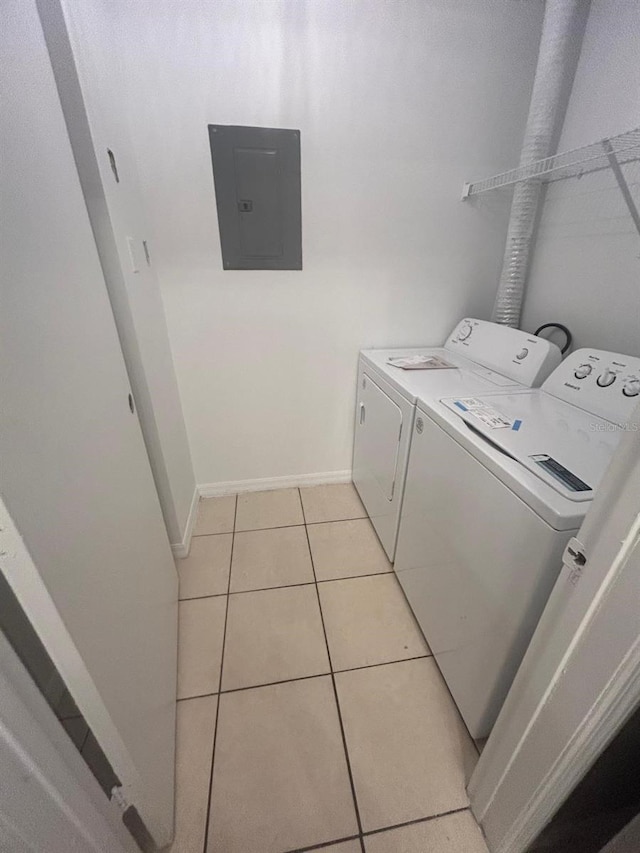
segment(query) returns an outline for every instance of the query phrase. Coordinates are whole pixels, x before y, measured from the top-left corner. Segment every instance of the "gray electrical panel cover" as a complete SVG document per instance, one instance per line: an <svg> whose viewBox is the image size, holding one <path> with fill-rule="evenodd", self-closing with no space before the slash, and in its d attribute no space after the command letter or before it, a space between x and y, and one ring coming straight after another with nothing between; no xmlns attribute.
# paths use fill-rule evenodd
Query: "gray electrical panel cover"
<svg viewBox="0 0 640 853"><path fill-rule="evenodd" d="M208 125L222 253L223 269L249 269L302 270L301 221L300 132L296 130L238 126Z"/></svg>

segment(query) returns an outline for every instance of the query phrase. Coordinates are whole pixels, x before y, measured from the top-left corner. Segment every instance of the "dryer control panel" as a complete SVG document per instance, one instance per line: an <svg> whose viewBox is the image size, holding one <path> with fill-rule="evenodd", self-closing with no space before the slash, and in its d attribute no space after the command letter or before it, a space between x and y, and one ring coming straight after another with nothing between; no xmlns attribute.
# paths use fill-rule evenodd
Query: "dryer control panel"
<svg viewBox="0 0 640 853"><path fill-rule="evenodd" d="M606 351L584 348L575 351L553 372L543 384L542 389L546 392L616 424L629 424L631 415L634 409L640 402L640 358L633 357ZM635 428L640 431L640 422Z"/></svg>
<svg viewBox="0 0 640 853"><path fill-rule="evenodd" d="M455 328L444 345L447 350L459 353L473 361L529 387L539 386L561 362L561 354L559 349L554 343L526 332L496 323L465 317Z"/></svg>

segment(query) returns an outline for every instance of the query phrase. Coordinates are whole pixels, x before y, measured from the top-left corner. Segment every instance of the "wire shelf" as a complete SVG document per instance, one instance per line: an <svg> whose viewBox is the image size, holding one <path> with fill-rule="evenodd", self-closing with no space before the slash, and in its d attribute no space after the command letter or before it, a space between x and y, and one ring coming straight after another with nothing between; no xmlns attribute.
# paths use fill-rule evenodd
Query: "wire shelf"
<svg viewBox="0 0 640 853"><path fill-rule="evenodd" d="M533 162L477 182L465 183L463 189L463 199L485 192L525 181L535 181L543 183L573 177L579 177L586 173L620 165L640 160L640 128L636 128L619 135Z"/></svg>

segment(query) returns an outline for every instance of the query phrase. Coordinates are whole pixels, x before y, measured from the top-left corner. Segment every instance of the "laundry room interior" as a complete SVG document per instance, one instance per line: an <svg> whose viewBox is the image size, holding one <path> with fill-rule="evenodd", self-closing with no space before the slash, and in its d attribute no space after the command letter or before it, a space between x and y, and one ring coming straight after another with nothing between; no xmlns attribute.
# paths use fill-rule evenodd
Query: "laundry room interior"
<svg viewBox="0 0 640 853"><path fill-rule="evenodd" d="M1 14L2 78L2 414L0 418L0 758L0 850L189 853L633 853L640 843L640 494L640 3L623 0L5 0Z"/></svg>

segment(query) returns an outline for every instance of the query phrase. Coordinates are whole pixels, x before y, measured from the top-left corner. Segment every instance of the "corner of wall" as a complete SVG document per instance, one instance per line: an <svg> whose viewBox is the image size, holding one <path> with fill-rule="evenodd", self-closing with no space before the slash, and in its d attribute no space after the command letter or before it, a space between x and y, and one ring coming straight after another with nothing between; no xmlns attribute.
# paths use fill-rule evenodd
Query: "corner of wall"
<svg viewBox="0 0 640 853"><path fill-rule="evenodd" d="M184 559L189 555L193 530L197 516L198 505L201 494L200 487L196 486L194 490L182 540L178 543L172 543L171 548L174 558L179 559Z"/></svg>
<svg viewBox="0 0 640 853"><path fill-rule="evenodd" d="M199 496L206 498L257 491L266 491L285 488L307 487L319 485L350 483L353 475L351 469L307 474L245 480L218 482L198 485Z"/></svg>

